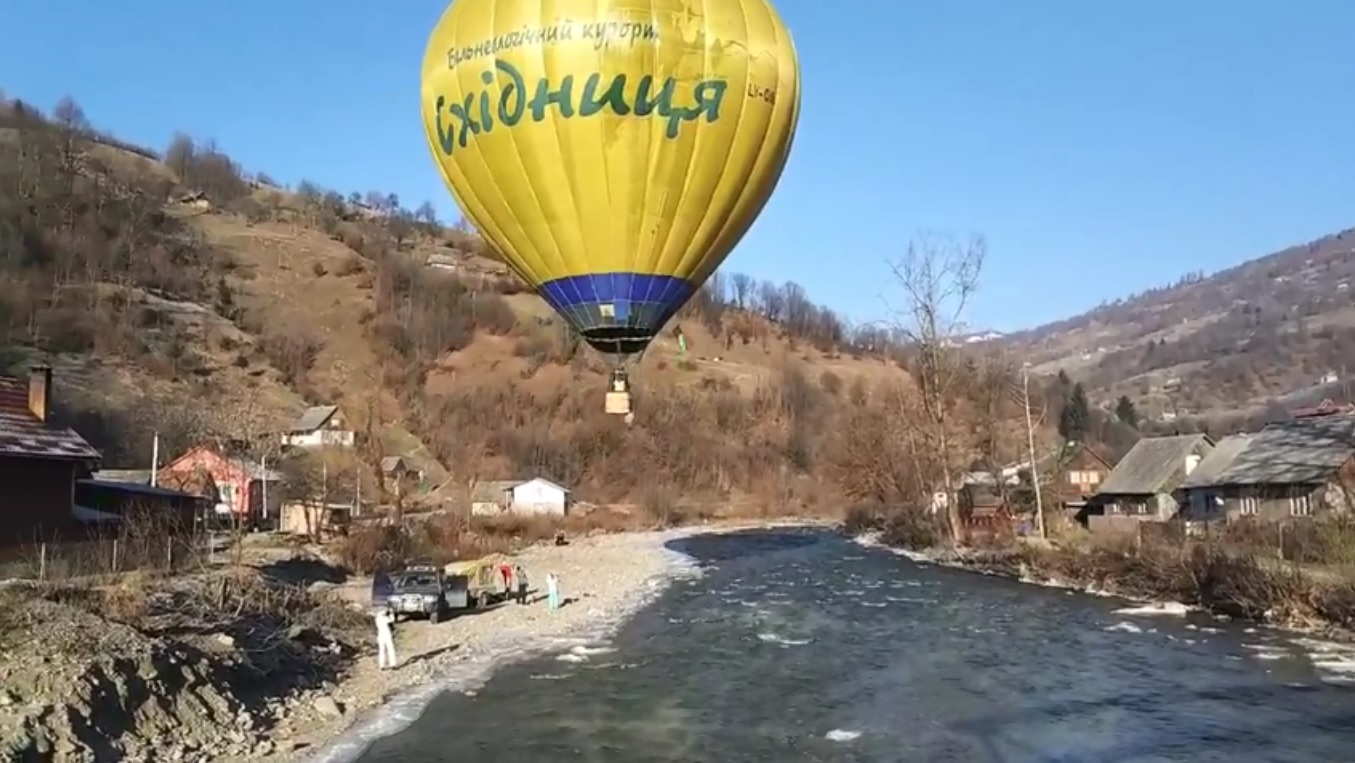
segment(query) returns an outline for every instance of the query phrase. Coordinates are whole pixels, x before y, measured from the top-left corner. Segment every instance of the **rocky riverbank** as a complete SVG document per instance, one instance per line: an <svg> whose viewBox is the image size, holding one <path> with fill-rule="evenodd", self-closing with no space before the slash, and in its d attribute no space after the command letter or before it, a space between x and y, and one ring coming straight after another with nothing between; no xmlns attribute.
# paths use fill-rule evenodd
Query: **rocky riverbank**
<svg viewBox="0 0 1355 763"><path fill-rule="evenodd" d="M428 699L446 689L474 690L502 662L522 658L551 647L567 649L568 639L601 635L662 589L665 582L684 568L683 557L664 549L665 542L696 531L687 529L663 532L605 535L582 539L565 546L536 545L515 556L531 580L531 603L525 606L510 603L434 625L424 621L401 621L396 629L396 646L401 665L397 670L377 670L374 655L356 661L330 695L338 712L329 716L302 711L283 719L271 733L279 761L301 749L312 751L312 759L341 760L356 755L376 736L392 733L416 718ZM558 576L568 604L557 611L550 611L539 588L551 571ZM369 595L368 581L361 578L343 586L337 593L356 604Z"/></svg>
<svg viewBox="0 0 1355 763"><path fill-rule="evenodd" d="M347 663L367 647L365 618L322 597L280 587L251 572L237 571L177 580L128 579L100 585L5 585L0 597L0 759L16 761L45 760L215 760L231 756L254 757L275 751L267 730L295 711L311 692L339 679Z"/></svg>
<svg viewBox="0 0 1355 763"><path fill-rule="evenodd" d="M1008 545L988 548L912 547L903 543L890 544L879 531L857 535L858 543L887 547L914 560L1046 586L1066 588L1094 594L1203 610L1219 616L1346 638L1355 624L1355 577L1305 565L1290 564L1268 557L1223 549L1152 543L1123 546L1089 541L1057 543L1015 540Z"/></svg>
<svg viewBox="0 0 1355 763"><path fill-rule="evenodd" d="M400 622L396 635L401 665L397 670L376 670L372 627L365 612L370 579L347 579L319 558L279 558L178 578L126 576L115 581L59 585L7 584L0 593L0 760L256 761L337 760L356 754L375 736L392 732L415 718L425 702L444 688L472 689L503 662L605 634L684 569L684 558L664 548L666 542L689 534L746 529L744 524L586 537L565 546L537 545L517 555L536 588L550 571L559 575L568 606L551 612L543 602L504 605L434 625L423 621Z"/></svg>

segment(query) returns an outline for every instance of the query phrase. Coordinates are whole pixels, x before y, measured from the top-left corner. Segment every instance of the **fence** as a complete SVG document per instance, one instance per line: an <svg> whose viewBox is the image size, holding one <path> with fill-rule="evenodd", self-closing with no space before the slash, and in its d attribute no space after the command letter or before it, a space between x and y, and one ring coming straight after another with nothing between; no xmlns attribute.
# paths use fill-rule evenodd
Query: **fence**
<svg viewBox="0 0 1355 763"><path fill-rule="evenodd" d="M1225 523L1216 523L1206 526L1206 539L1232 549L1268 553L1286 561L1302 563L1355 565L1355 522L1348 518L1338 517L1324 519L1298 518L1283 520L1266 520L1258 518L1243 518Z"/></svg>
<svg viewBox="0 0 1355 763"><path fill-rule="evenodd" d="M1179 517L1168 521L1146 521L1124 516L1093 516L1089 518L1089 528L1097 537L1110 542L1132 542L1136 548L1145 545L1211 548L1229 554L1267 557L1299 564L1355 566L1355 518L1342 517L1324 518L1299 518L1275 520L1249 517L1210 521L1185 521Z"/></svg>
<svg viewBox="0 0 1355 763"><path fill-rule="evenodd" d="M1088 528L1091 533L1101 536L1137 536L1143 523L1135 517L1108 514L1106 515L1092 515L1087 517Z"/></svg>
<svg viewBox="0 0 1355 763"><path fill-rule="evenodd" d="M211 552L206 537L160 535L148 537L124 537L78 541L40 542L21 547L0 550L0 579L19 579L48 581L116 574L138 570L173 571L198 567L206 561Z"/></svg>

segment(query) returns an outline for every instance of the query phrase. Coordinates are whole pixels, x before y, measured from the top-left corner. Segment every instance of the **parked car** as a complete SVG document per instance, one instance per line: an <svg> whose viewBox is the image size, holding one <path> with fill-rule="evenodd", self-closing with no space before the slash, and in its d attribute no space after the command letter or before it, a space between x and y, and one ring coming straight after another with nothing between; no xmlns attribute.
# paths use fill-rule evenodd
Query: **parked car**
<svg viewBox="0 0 1355 763"><path fill-rule="evenodd" d="M441 568L431 565L412 565L394 573L379 573L373 578L372 604L374 608L388 608L397 620L403 615L424 615L435 624L446 618L451 608L448 601L448 581Z"/></svg>

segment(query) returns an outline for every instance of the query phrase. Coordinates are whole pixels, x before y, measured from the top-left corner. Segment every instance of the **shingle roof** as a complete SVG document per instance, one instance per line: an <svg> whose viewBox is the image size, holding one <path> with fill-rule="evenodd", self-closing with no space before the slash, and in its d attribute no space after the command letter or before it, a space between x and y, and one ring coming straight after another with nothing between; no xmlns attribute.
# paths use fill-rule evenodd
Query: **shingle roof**
<svg viewBox="0 0 1355 763"><path fill-rule="evenodd" d="M294 424L291 429L291 433L308 433L313 432L321 427L338 411L338 406L317 406L308 408Z"/></svg>
<svg viewBox="0 0 1355 763"><path fill-rule="evenodd" d="M42 422L29 411L27 383L14 378L0 377L0 455L46 459L99 460L101 454L72 429Z"/></svg>
<svg viewBox="0 0 1355 763"><path fill-rule="evenodd" d="M1185 457L1202 442L1210 442L1204 434L1152 437L1140 440L1111 472L1098 490L1098 494L1144 495L1167 491L1176 488L1166 484L1178 467L1183 466Z"/></svg>
<svg viewBox="0 0 1355 763"><path fill-rule="evenodd" d="M1194 488L1214 485L1217 477L1225 471L1243 451L1247 449L1253 435L1247 434L1239 434L1226 437L1219 441L1182 483L1182 488Z"/></svg>
<svg viewBox="0 0 1355 763"><path fill-rule="evenodd" d="M1211 481L1212 485L1312 484L1326 482L1334 472L1355 454L1355 415L1334 415L1326 417L1302 419L1270 425L1252 436L1247 446Z"/></svg>

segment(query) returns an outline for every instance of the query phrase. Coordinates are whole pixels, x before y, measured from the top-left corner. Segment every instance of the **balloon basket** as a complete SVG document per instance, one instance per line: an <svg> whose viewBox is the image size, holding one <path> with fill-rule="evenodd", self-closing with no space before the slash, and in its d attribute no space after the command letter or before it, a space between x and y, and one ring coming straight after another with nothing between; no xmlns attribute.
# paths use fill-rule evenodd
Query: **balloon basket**
<svg viewBox="0 0 1355 763"><path fill-rule="evenodd" d="M613 370L611 381L605 399L605 410L606 414L628 416L632 413L631 396L629 392L628 376L624 368L619 367Z"/></svg>
<svg viewBox="0 0 1355 763"><path fill-rule="evenodd" d="M606 414L627 416L632 413L631 400L631 394L627 391L609 391L605 397L605 410Z"/></svg>

